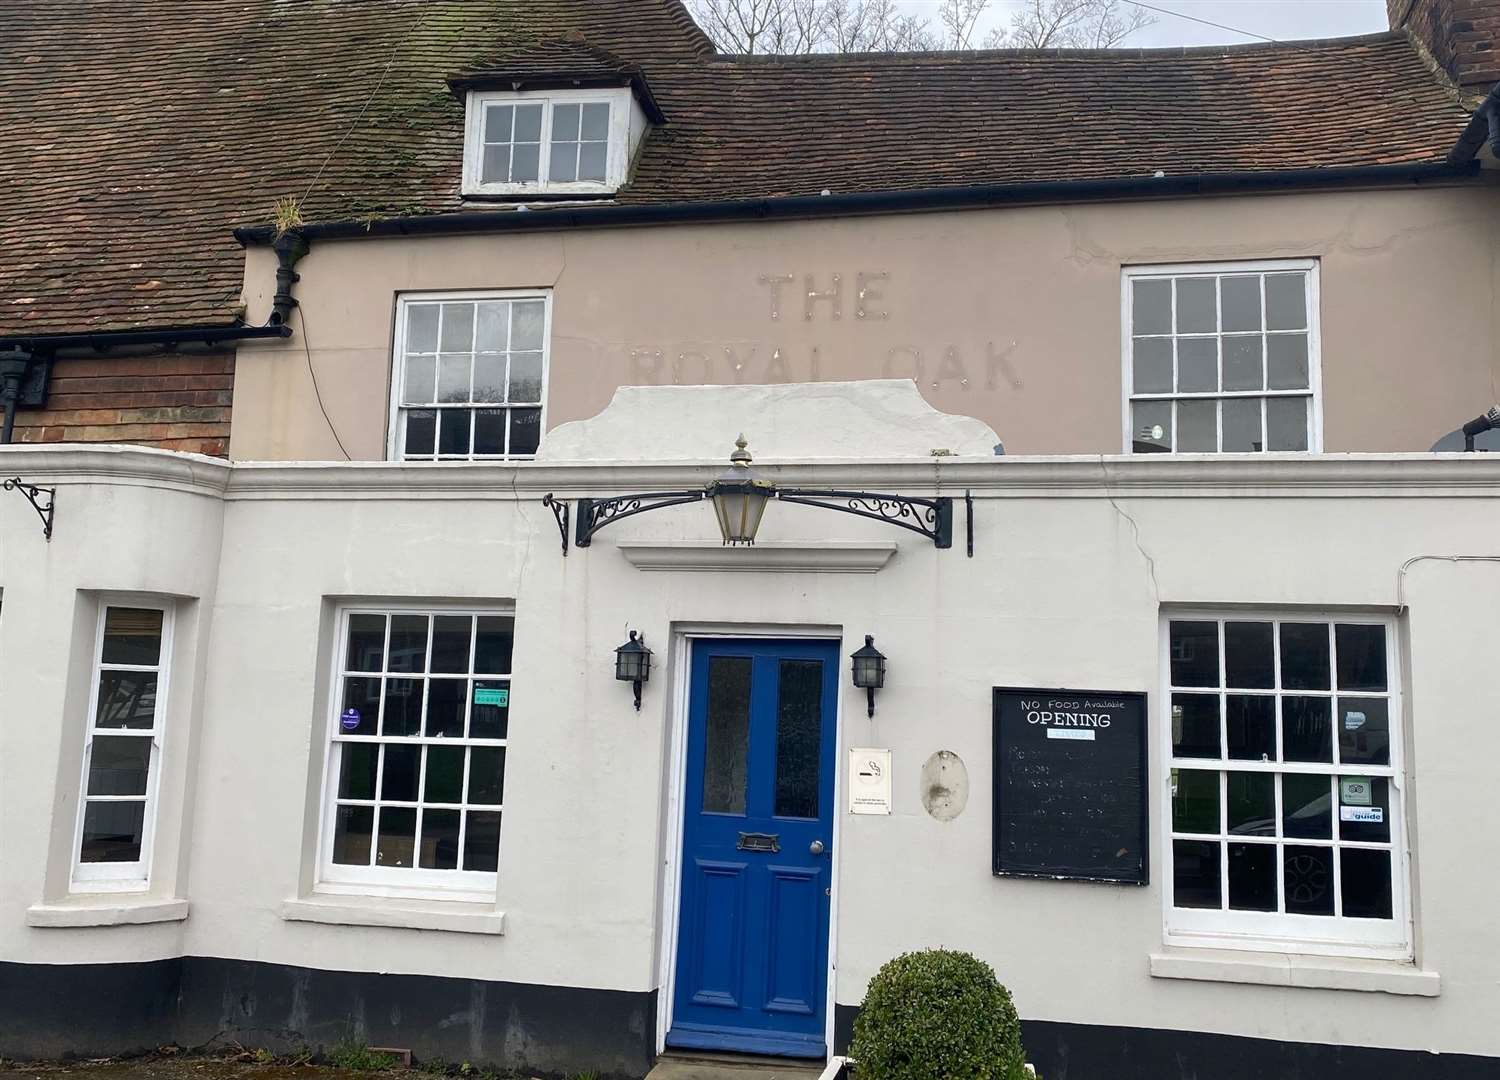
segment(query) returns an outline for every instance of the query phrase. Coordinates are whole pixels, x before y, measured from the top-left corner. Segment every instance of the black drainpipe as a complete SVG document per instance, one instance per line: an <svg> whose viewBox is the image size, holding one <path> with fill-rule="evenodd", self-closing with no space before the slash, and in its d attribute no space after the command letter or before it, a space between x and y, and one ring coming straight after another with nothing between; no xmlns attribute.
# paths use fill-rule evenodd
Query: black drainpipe
<svg viewBox="0 0 1500 1080"><path fill-rule="evenodd" d="M26 384L31 373L34 357L27 351L17 348L0 352L0 396L4 409L3 428L0 428L0 443L9 444L12 440L16 408L24 393Z"/></svg>

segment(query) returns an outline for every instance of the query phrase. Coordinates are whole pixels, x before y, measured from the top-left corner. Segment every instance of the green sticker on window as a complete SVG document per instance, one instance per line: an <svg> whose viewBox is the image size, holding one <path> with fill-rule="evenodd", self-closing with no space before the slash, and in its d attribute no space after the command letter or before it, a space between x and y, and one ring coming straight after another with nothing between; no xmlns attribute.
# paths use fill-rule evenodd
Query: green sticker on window
<svg viewBox="0 0 1500 1080"><path fill-rule="evenodd" d="M476 688L474 692L474 704L504 707L508 707L509 688L496 689L492 688Z"/></svg>

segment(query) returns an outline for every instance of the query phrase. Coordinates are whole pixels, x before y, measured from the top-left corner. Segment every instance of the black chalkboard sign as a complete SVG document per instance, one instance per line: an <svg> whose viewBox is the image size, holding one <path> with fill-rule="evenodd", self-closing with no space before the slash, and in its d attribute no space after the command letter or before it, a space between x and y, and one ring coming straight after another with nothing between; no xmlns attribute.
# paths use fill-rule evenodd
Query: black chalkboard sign
<svg viewBox="0 0 1500 1080"><path fill-rule="evenodd" d="M1148 880L1147 736L1146 697L1143 693L996 687L994 691L994 792L993 869L995 874L1146 884Z"/></svg>

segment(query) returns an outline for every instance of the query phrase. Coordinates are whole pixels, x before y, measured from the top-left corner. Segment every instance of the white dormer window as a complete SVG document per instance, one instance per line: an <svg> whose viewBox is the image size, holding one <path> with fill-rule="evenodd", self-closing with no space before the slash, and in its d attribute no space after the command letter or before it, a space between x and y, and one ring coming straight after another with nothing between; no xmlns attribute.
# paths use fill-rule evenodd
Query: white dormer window
<svg viewBox="0 0 1500 1080"><path fill-rule="evenodd" d="M628 87L583 90L560 90L527 92L474 90L468 94L465 154L464 193L478 195L573 194L608 194L624 183L631 155L645 130L646 117Z"/></svg>

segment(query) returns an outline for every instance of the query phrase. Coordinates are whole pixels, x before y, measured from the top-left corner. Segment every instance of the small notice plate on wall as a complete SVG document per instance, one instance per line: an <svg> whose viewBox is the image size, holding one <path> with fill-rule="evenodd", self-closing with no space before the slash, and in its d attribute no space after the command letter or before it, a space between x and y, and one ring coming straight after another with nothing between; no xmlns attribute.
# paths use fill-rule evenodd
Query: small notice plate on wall
<svg viewBox="0 0 1500 1080"><path fill-rule="evenodd" d="M993 690L994 774L993 872L997 874L1138 884L1148 883L1148 815L1146 695L1135 692L997 688Z"/></svg>
<svg viewBox="0 0 1500 1080"><path fill-rule="evenodd" d="M849 789L850 793L850 814L891 814L892 793L891 772L891 753L889 749L855 748L850 751Z"/></svg>

